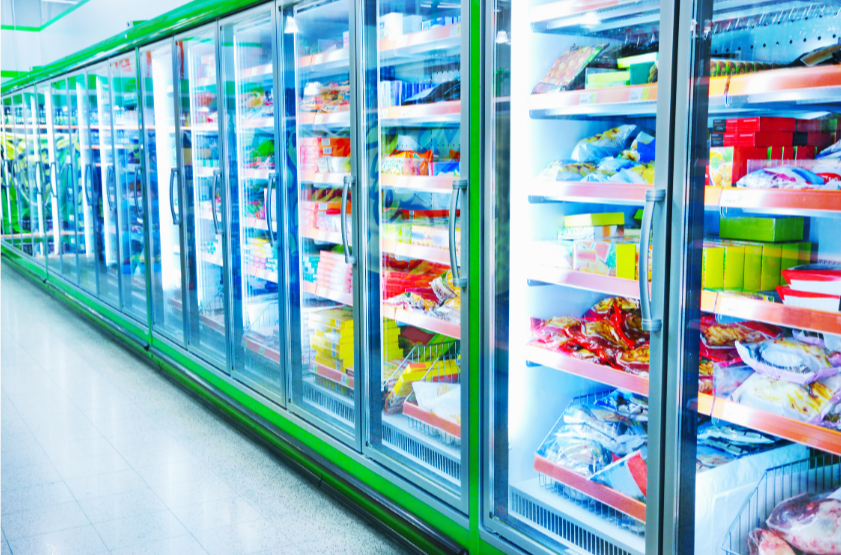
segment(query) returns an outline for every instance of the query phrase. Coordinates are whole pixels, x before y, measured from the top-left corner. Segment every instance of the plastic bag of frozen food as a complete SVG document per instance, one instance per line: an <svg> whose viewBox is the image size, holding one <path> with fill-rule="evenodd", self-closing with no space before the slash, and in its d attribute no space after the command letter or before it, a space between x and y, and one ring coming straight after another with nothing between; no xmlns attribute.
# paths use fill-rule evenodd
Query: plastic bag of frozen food
<svg viewBox="0 0 841 555"><path fill-rule="evenodd" d="M636 394L624 392L620 390L614 390L608 395L599 399L594 405L609 409L638 422L648 422L648 398Z"/></svg>
<svg viewBox="0 0 841 555"><path fill-rule="evenodd" d="M561 160L556 160L541 172L539 178L555 181L580 181L594 171L596 168L594 164L586 163L578 163Z"/></svg>
<svg viewBox="0 0 841 555"><path fill-rule="evenodd" d="M732 364L712 363L713 388L712 393L716 396L722 398L729 398L732 393L755 372L749 366L740 363Z"/></svg>
<svg viewBox="0 0 841 555"><path fill-rule="evenodd" d="M609 157L600 161L597 167L596 165L593 171L584 177L583 181L590 182L606 182L619 171L633 166L634 162L628 159L616 157Z"/></svg>
<svg viewBox="0 0 841 555"><path fill-rule="evenodd" d="M604 318L608 318L614 313L617 308L623 311L631 312L640 310L639 300L623 297L608 297L593 305L582 317L588 320L595 320Z"/></svg>
<svg viewBox="0 0 841 555"><path fill-rule="evenodd" d="M641 501L645 501L647 486L647 451L644 446L642 449L633 452L606 467L592 476L590 480L600 483L632 498Z"/></svg>
<svg viewBox="0 0 841 555"><path fill-rule="evenodd" d="M761 169L750 173L741 178L736 184L737 187L754 188L808 189L830 190L841 188L841 184L827 186L823 178L810 170L789 166L775 166Z"/></svg>
<svg viewBox="0 0 841 555"><path fill-rule="evenodd" d="M708 445L704 444L698 444L696 448L696 472L702 472L726 464L736 459L736 456Z"/></svg>
<svg viewBox="0 0 841 555"><path fill-rule="evenodd" d="M841 402L837 403L829 410L820 423L821 426L836 430L841 431Z"/></svg>
<svg viewBox="0 0 841 555"><path fill-rule="evenodd" d="M538 450L538 454L557 465L587 478L610 464L613 454L598 441L572 436L559 429L560 435L554 432L548 436Z"/></svg>
<svg viewBox="0 0 841 555"><path fill-rule="evenodd" d="M628 178L632 180L631 183L646 184L654 184L655 166L653 162L649 162L647 163L642 163L623 171L628 174Z"/></svg>
<svg viewBox="0 0 841 555"><path fill-rule="evenodd" d="M637 129L636 125L623 125L605 131L602 133L581 140L575 147L571 155L572 160L579 162L597 162L608 157L613 157L619 154L626 146Z"/></svg>
<svg viewBox="0 0 841 555"><path fill-rule="evenodd" d="M568 327L565 331L580 347L596 354L604 364L611 365L615 364L616 355L629 347L623 340L613 323L607 320L597 320L599 321L582 322Z"/></svg>
<svg viewBox="0 0 841 555"><path fill-rule="evenodd" d="M750 532L748 536L749 555L795 555L794 551L788 543L777 534L771 531L762 529L755 529Z"/></svg>
<svg viewBox="0 0 841 555"><path fill-rule="evenodd" d="M573 44L559 57L537 85L533 89L532 94L542 94L580 88L584 67L605 48L607 44L587 46L581 46Z"/></svg>
<svg viewBox="0 0 841 555"><path fill-rule="evenodd" d="M628 373L648 378L650 362L650 347L648 342L634 349L629 349L621 352L616 355L616 365L621 369Z"/></svg>
<svg viewBox="0 0 841 555"><path fill-rule="evenodd" d="M418 406L423 409L444 419L460 425L461 421L460 384L428 382L419 381L412 384L413 389Z"/></svg>
<svg viewBox="0 0 841 555"><path fill-rule="evenodd" d="M729 423L709 421L698 427L697 438L700 440L714 439L736 444L749 445L769 445L775 443L775 439L764 434Z"/></svg>
<svg viewBox="0 0 841 555"><path fill-rule="evenodd" d="M630 148L622 152L623 157L636 162L646 163L654 161L655 157L656 141L654 136L644 131L640 131L632 143Z"/></svg>
<svg viewBox="0 0 841 555"><path fill-rule="evenodd" d="M833 144L819 152L816 156L817 159L828 158L841 158L841 139Z"/></svg>
<svg viewBox="0 0 841 555"><path fill-rule="evenodd" d="M776 506L767 519L767 526L795 548L812 555L838 555L841 551L841 489L819 493L804 493L783 501Z"/></svg>
<svg viewBox="0 0 841 555"><path fill-rule="evenodd" d="M841 397L841 374L806 385L801 385L763 375L755 372L731 395L734 401L744 405L799 421L819 424L832 407Z"/></svg>
<svg viewBox="0 0 841 555"><path fill-rule="evenodd" d="M561 317L554 317L547 320L543 320L535 318L531 318L531 332L533 337L537 339L549 342L557 338L569 338L566 329L580 322L577 318L563 316Z"/></svg>
<svg viewBox="0 0 841 555"><path fill-rule="evenodd" d="M789 338L778 338L756 343L745 344L740 341L735 342L736 348L742 360L756 372L778 379L783 379L790 382L800 384L808 384L838 374L841 366L841 353L828 351L818 346L808 344Z"/></svg>
<svg viewBox="0 0 841 555"><path fill-rule="evenodd" d="M563 418L565 424L575 426L584 426L594 429L605 436L601 441L603 445L618 455L624 455L644 445L647 440L647 432L643 426L611 410L597 406L583 405L570 405L564 413Z"/></svg>
<svg viewBox="0 0 841 555"><path fill-rule="evenodd" d="M726 363L737 359L739 355L735 346L736 340L745 343L753 343L779 337L781 330L773 326L757 322L749 321L730 323L720 323L711 315L702 316L700 323L701 339L700 352L701 356L714 362Z"/></svg>

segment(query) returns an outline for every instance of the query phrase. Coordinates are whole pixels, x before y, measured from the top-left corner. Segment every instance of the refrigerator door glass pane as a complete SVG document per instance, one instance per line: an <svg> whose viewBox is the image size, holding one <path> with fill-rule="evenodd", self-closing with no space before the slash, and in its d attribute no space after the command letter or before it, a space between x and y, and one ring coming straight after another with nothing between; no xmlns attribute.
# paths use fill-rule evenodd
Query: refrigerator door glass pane
<svg viewBox="0 0 841 555"><path fill-rule="evenodd" d="M226 281L225 272L227 256L224 244L224 229L228 221L226 209L223 178L220 165L216 62L216 45L214 29L210 28L176 41L177 61L179 84L179 108L184 186L187 205L187 234L189 274L190 329L189 346L217 361L226 361Z"/></svg>
<svg viewBox="0 0 841 555"><path fill-rule="evenodd" d="M492 511L485 523L516 543L525 535L544 546L568 546L577 552L642 554L646 545L646 476L650 334L641 328L640 281L648 290L650 251L640 225L646 194L654 185L658 97L667 97L669 83L657 84L661 5L656 2L605 3L568 1L495 1L485 15L489 30L486 46L494 64L485 81L487 172L485 211L488 237L485 263L490 269L485 284L490 356L486 422L488 438L485 501ZM667 160L656 160L656 171L665 171Z"/></svg>
<svg viewBox="0 0 841 555"><path fill-rule="evenodd" d="M295 83L286 102L296 107L296 131L297 159L291 163L298 171L290 187L287 220L290 224L289 235L299 247L290 253L289 269L291 337L292 341L291 396L293 407L314 414L340 432L353 435L356 427L356 394L354 366L355 328L353 301L353 267L344 256L343 237L350 241L352 199L348 196L344 218L342 212L342 184L350 172L351 141L350 82L348 50L345 42L349 29L349 2L322 2L285 10L278 32L283 45L285 64L296 71L286 75Z"/></svg>
<svg viewBox="0 0 841 555"><path fill-rule="evenodd" d="M282 400L283 389L278 296L279 271L276 243L278 237L276 203L278 181L275 166L274 65L273 61L274 39L271 11L266 9L222 26L222 67L226 91L225 100L226 133L225 144L228 193L231 203L231 259L233 263L233 319L235 332L233 369L242 378Z"/></svg>
<svg viewBox="0 0 841 555"><path fill-rule="evenodd" d="M69 119L73 160L70 184L76 212L77 246L79 275L78 281L81 286L93 294L97 294L97 268L95 254L96 245L95 234L94 204L96 200L96 192L92 180L94 179L92 151L90 147L91 135L88 125L88 102L86 78L83 74L69 77L70 114Z"/></svg>
<svg viewBox="0 0 841 555"><path fill-rule="evenodd" d="M364 45L377 51L364 53L367 74L364 136L368 136L364 189L374 206L361 211L377 215L368 221L369 259L378 261L367 296L377 318L370 318L369 416L367 441L381 461L401 473L409 472L424 478L419 483L449 501L464 500L466 441L462 439L462 409L467 406L468 387L462 388L462 292L458 283L462 257L462 211L466 190L454 191L462 181L462 114L468 109L461 92L462 54L461 8L458 2L428 4L395 0L378 0L366 13Z"/></svg>
<svg viewBox="0 0 841 555"><path fill-rule="evenodd" d="M3 171L3 194L2 198L3 206L3 238L6 243L12 245L15 237L14 223L17 212L14 176L14 143L15 129L14 114L11 97L2 98L3 119L5 134L2 149Z"/></svg>
<svg viewBox="0 0 841 555"><path fill-rule="evenodd" d="M60 265L57 270L64 278L74 283L78 281L77 248L76 222L77 217L74 182L73 153L74 148L70 123L70 100L68 94L68 81L64 79L52 83L50 92L52 125L54 139L52 146L55 164L51 171L54 177L56 210L58 223L59 237L57 249L60 260Z"/></svg>
<svg viewBox="0 0 841 555"><path fill-rule="evenodd" d="M118 221L116 182L112 136L111 103L108 66L101 66L88 75L89 122L90 130L90 166L89 177L93 194L95 229L99 282L99 297L115 305L119 305L119 280Z"/></svg>
<svg viewBox="0 0 841 555"><path fill-rule="evenodd" d="M36 87L36 95L39 113L39 138L43 179L41 188L44 219L44 232L45 254L50 272L61 273L61 266L59 253L60 237L60 228L57 193L58 177L55 160L55 134L53 122L51 84L45 84Z"/></svg>
<svg viewBox="0 0 841 555"><path fill-rule="evenodd" d="M149 210L148 228L151 261L152 326L154 331L161 332L182 344L184 340L184 317L182 287L181 224L183 216L180 193L181 187L177 170L177 152L175 118L175 102L173 88L173 56L171 42L140 51L140 67L143 110L147 202Z"/></svg>
<svg viewBox="0 0 841 555"><path fill-rule="evenodd" d="M677 184L672 205L680 208L671 235L681 249L671 249L678 261L670 273L684 281L672 284L672 304L680 309L678 322L669 332L680 340L675 372L676 407L687 407L681 414L680 471L684 473L679 519L674 522L681 552L747 555L754 553L841 553L841 530L837 516L841 486L841 376L839 371L841 240L837 231L841 207L838 113L841 109L836 5L794 6L771 2L726 2L714 0L695 5L700 20L710 21L708 42L683 36L680 50L692 55L675 63L686 71L676 77L696 103L676 109L687 131L687 145L676 146L676 165L687 177ZM693 482L684 478L693 465L698 469Z"/></svg>
<svg viewBox="0 0 841 555"><path fill-rule="evenodd" d="M23 127L20 122L21 118L19 110L20 98L14 96L7 98L11 124L11 130L8 152L11 177L11 188L10 192L12 239L11 243L15 248L20 248L21 220L20 199L21 177L25 167L21 160L22 156L21 137L23 137Z"/></svg>
<svg viewBox="0 0 841 555"><path fill-rule="evenodd" d="M35 177L37 166L35 158L34 127L32 115L32 109L33 93L25 92L14 96L15 105L18 121L18 127L16 135L16 145L18 161L18 192L20 236L19 247L23 253L32 256L33 232L37 230L37 198ZM36 219L33 223L33 215Z"/></svg>
<svg viewBox="0 0 841 555"><path fill-rule="evenodd" d="M46 123L46 108L44 98L40 88L36 88L35 92L30 94L29 106L32 116L33 126L31 135L32 145L33 203L34 201L32 218L33 226L33 257L38 264L46 264L46 256L49 251L51 236L49 232L52 226L51 207L46 197L49 193L48 138Z"/></svg>
<svg viewBox="0 0 841 555"><path fill-rule="evenodd" d="M146 254L144 197L142 187L142 170L140 136L141 132L139 112L136 59L133 53L111 62L111 72L113 103L112 107L114 167L113 175L118 216L120 242L118 255L122 287L122 307L125 312L145 321L147 309L146 292Z"/></svg>

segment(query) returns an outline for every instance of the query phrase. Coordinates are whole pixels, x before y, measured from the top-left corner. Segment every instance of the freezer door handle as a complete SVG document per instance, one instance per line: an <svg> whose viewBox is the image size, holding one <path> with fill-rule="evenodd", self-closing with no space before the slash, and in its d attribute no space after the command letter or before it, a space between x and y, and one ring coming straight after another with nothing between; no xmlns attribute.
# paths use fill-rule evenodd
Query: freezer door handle
<svg viewBox="0 0 841 555"><path fill-rule="evenodd" d="M113 213L115 210L116 200L111 197L116 195L116 179L114 167L113 165L109 165L106 174L106 193L109 211Z"/></svg>
<svg viewBox="0 0 841 555"><path fill-rule="evenodd" d="M84 183L84 187L85 197L87 200L89 206L93 207L93 201L91 192L91 188L89 186L93 176L93 168L92 164L88 164L85 166Z"/></svg>
<svg viewBox="0 0 841 555"><path fill-rule="evenodd" d="M139 166L136 166L134 172L134 177L133 194L135 205L136 220L139 222L144 213L142 203L142 172Z"/></svg>
<svg viewBox="0 0 841 555"><path fill-rule="evenodd" d="M174 184L175 178L177 171L176 167L171 168L169 188L170 206L173 225L181 225L180 217L177 214L174 202ZM181 203L179 201L179 208Z"/></svg>
<svg viewBox="0 0 841 555"><path fill-rule="evenodd" d="M268 173L268 183L265 192L264 208L265 212L265 218L270 245L273 249L276 245L276 236L273 231L272 204L272 190L275 185L277 177L277 172L273 170Z"/></svg>
<svg viewBox="0 0 841 555"><path fill-rule="evenodd" d="M455 179L453 182L453 191L451 198L449 212L449 253L454 285L463 290L467 288L468 281L468 277L462 277L459 269L458 256L456 245L456 224L458 200L462 192L466 193L468 186L468 181L463 179ZM463 218L462 226L466 224L467 219ZM466 211L461 212L464 215Z"/></svg>
<svg viewBox="0 0 841 555"><path fill-rule="evenodd" d="M56 198L55 192L52 184L54 180L57 185L61 175L58 174L57 166L56 162L52 161L54 162L49 162L49 166L51 170L50 180L49 185L49 192L48 199Z"/></svg>
<svg viewBox="0 0 841 555"><path fill-rule="evenodd" d="M639 265L639 284L640 292L641 324L643 329L650 332L655 332L661 330L663 320L651 318L651 304L649 284L649 267L648 263L653 215L655 204L662 202L665 198L665 191L661 189L648 189L645 195L645 203L642 220Z"/></svg>
<svg viewBox="0 0 841 555"><path fill-rule="evenodd" d="M345 176L343 182L341 206L341 216L340 221L342 242L345 260L345 264L356 265L356 257L352 255L349 250L349 244L347 234L347 210L348 192L355 182L355 178L352 176Z"/></svg>
<svg viewBox="0 0 841 555"><path fill-rule="evenodd" d="M220 221L216 206L217 206L216 199L221 173L219 170L214 170L213 175L213 182L211 190L211 208L214 226L216 233L222 236L223 230Z"/></svg>

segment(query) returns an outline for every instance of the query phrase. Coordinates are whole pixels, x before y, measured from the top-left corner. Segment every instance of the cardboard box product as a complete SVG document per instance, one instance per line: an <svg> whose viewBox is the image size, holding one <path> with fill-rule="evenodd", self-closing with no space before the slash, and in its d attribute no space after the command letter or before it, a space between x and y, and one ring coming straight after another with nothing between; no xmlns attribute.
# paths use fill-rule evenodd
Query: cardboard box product
<svg viewBox="0 0 841 555"><path fill-rule="evenodd" d="M658 61L658 52L653 52L651 53L643 54L625 57L617 59L617 67L621 69L629 69L634 65L648 63L653 63Z"/></svg>
<svg viewBox="0 0 841 555"><path fill-rule="evenodd" d="M597 213L570 215L564 217L564 227L590 227L610 225L624 225L625 220L623 211L614 213Z"/></svg>
<svg viewBox="0 0 841 555"><path fill-rule="evenodd" d="M833 143L832 135L828 133L817 133L795 132L793 136L793 146L812 146L821 149L825 148Z"/></svg>
<svg viewBox="0 0 841 555"><path fill-rule="evenodd" d="M779 285L781 277L781 259L782 249L780 244L762 243L762 258L760 276L760 291L769 291L774 290L777 285Z"/></svg>
<svg viewBox="0 0 841 555"><path fill-rule="evenodd" d="M748 160L767 160L768 148L746 147L719 147L710 149L710 167L709 174L711 186L720 187L730 187L747 174Z"/></svg>
<svg viewBox="0 0 841 555"><path fill-rule="evenodd" d="M743 288L744 282L745 250L744 246L735 242L715 240L705 242L705 249L709 247L719 249L723 249L723 256L721 256L722 289L729 290L739 290ZM719 270L709 265L718 263L718 257L713 257L708 260L706 270L713 271L717 277Z"/></svg>
<svg viewBox="0 0 841 555"><path fill-rule="evenodd" d="M773 242L800 241L803 237L804 217L729 217L721 216L719 226L719 236L724 239L731 239L752 241Z"/></svg>
<svg viewBox="0 0 841 555"><path fill-rule="evenodd" d="M702 271L702 287L705 289L723 289L724 283L724 248L705 244L703 248Z"/></svg>
<svg viewBox="0 0 841 555"><path fill-rule="evenodd" d="M563 227L558 229L558 240L599 239L597 238L618 237L623 235L624 231L621 226L613 225L609 226L593 226L571 227Z"/></svg>
<svg viewBox="0 0 841 555"><path fill-rule="evenodd" d="M565 269L573 269L573 262L575 245L574 241L535 241L529 244L530 254L530 259L538 261L542 265L554 268Z"/></svg>
<svg viewBox="0 0 841 555"><path fill-rule="evenodd" d="M722 133L726 132L727 124L727 120L723 119L715 119L713 122L712 133Z"/></svg>
<svg viewBox="0 0 841 555"><path fill-rule="evenodd" d="M795 132L814 133L822 133L822 119L797 119L795 125Z"/></svg>
<svg viewBox="0 0 841 555"><path fill-rule="evenodd" d="M632 240L607 238L596 240L575 240L574 245L573 270L608 276L617 276L618 265L621 260L624 275L633 275L633 269L628 273L628 267L633 268L636 257L637 243Z"/></svg>
<svg viewBox="0 0 841 555"><path fill-rule="evenodd" d="M656 65L656 61L649 62L645 62L632 64L630 67L630 85L639 85L648 84L651 79L652 66Z"/></svg>
<svg viewBox="0 0 841 555"><path fill-rule="evenodd" d="M394 39L406 34L422 31L422 17L417 15L411 16L396 12L381 16L378 21L378 38L385 39L389 38Z"/></svg>
<svg viewBox="0 0 841 555"><path fill-rule="evenodd" d="M740 130L734 133L727 132L724 136L724 146L768 147L775 146L792 146L793 142L793 132L783 132L779 131L767 132L745 132Z"/></svg>
<svg viewBox="0 0 841 555"><path fill-rule="evenodd" d="M725 133L710 133L710 147L724 147L724 139Z"/></svg>
<svg viewBox="0 0 841 555"><path fill-rule="evenodd" d="M791 268L802 265L809 264L811 260L812 243L808 242L795 242L791 243L784 243L780 245L781 249L780 266L781 275L780 276L780 285L788 285L782 274L782 272Z"/></svg>
<svg viewBox="0 0 841 555"><path fill-rule="evenodd" d="M741 133L778 132L795 132L795 118L779 117L762 117L740 118L727 121L729 126L732 120L736 130Z"/></svg>

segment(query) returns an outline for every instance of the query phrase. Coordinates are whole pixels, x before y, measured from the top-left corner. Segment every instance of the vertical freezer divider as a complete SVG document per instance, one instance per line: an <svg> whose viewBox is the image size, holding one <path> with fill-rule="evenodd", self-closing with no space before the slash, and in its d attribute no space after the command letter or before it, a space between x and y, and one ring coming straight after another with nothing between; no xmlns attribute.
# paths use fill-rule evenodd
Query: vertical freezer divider
<svg viewBox="0 0 841 555"><path fill-rule="evenodd" d="M465 200L464 205L467 206L467 201L466 194L468 185L468 181L464 179L455 179L453 182L453 192L451 198L449 210L449 253L454 285L458 287L463 291L467 288L468 282L468 277L462 278L459 268L456 244L456 218L458 202L461 192L465 192ZM467 221L463 221L462 223L463 227Z"/></svg>
<svg viewBox="0 0 841 555"><path fill-rule="evenodd" d="M355 183L355 178L352 176L345 176L343 182L341 206L341 215L340 219L342 242L344 252L345 264L356 265L356 257L350 254L347 236L347 209L348 191Z"/></svg>
<svg viewBox="0 0 841 555"><path fill-rule="evenodd" d="M217 234L224 235L224 233L220 226L219 217L217 213L216 200L217 191L219 183L220 171L215 169L213 172L213 183L211 189L211 209L213 220L215 230Z"/></svg>
<svg viewBox="0 0 841 555"><path fill-rule="evenodd" d="M643 330L657 332L662 328L662 319L651 317L651 302L649 284L648 255L650 244L650 238L653 219L653 212L655 203L661 203L665 198L665 191L661 189L651 189L646 191L645 198L645 204L642 221L641 232L639 282L640 293L641 323ZM643 257L646 258L643 264Z"/></svg>
<svg viewBox="0 0 841 555"><path fill-rule="evenodd" d="M173 225L181 225L180 217L181 216L177 215L174 203L174 182L175 176L177 172L177 167L173 167L170 172L169 195L169 199ZM180 186L178 191L180 192ZM180 201L179 206L180 208Z"/></svg>
<svg viewBox="0 0 841 555"><path fill-rule="evenodd" d="M272 188L276 186L276 182L278 174L276 170L271 170L268 174L268 182L265 191L265 198L264 202L265 210L265 216L269 242L272 249L276 249L276 234L272 231L273 225L273 220L271 215L272 209L271 201L272 197Z"/></svg>

